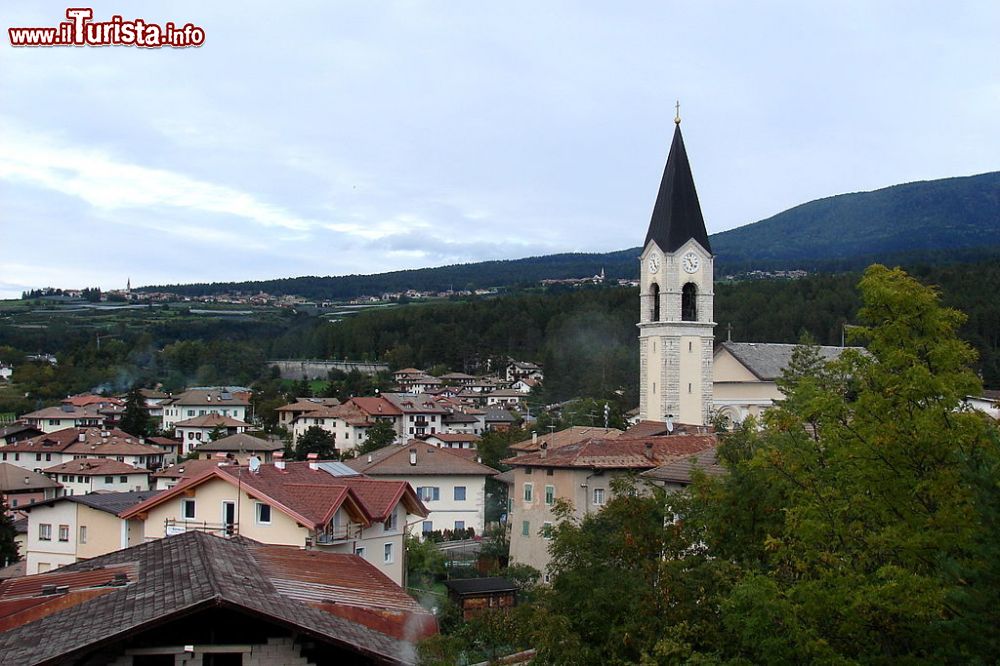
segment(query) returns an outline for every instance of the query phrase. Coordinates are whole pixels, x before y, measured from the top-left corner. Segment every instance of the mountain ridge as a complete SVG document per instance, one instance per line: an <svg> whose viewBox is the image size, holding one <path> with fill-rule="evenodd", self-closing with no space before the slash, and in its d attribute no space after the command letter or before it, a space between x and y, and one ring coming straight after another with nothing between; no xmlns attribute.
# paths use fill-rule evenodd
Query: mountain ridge
<svg viewBox="0 0 1000 666"><path fill-rule="evenodd" d="M916 261L933 264L975 260L1000 255L1000 171L974 175L903 183L867 191L833 195L800 204L765 219L709 236L715 255L717 277L754 271L802 269L818 272L854 270L874 261L908 263ZM339 299L414 289L421 291L529 285L544 279L582 278L605 270L608 279L637 277L639 247L603 253L565 253L395 271L367 275L307 276L236 282L200 283L142 287L134 291L168 290L188 297L228 291L263 291L276 295L293 294L310 298Z"/></svg>

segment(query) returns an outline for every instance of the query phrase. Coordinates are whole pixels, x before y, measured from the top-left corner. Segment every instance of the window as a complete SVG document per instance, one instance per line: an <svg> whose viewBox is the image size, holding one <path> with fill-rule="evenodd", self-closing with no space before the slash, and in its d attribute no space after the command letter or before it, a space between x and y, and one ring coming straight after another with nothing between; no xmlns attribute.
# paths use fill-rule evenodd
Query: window
<svg viewBox="0 0 1000 666"><path fill-rule="evenodd" d="M422 534L426 534L433 531L433 521L422 521Z"/></svg>
<svg viewBox="0 0 1000 666"><path fill-rule="evenodd" d="M545 485L545 504L550 505L554 504L555 494L555 490L554 486L550 485Z"/></svg>
<svg viewBox="0 0 1000 666"><path fill-rule="evenodd" d="M193 410L187 410L187 416L191 417L195 416L195 411Z"/></svg>
<svg viewBox="0 0 1000 666"><path fill-rule="evenodd" d="M552 469L547 469L546 471L546 475L549 476L553 476L554 474L554 470Z"/></svg>
<svg viewBox="0 0 1000 666"><path fill-rule="evenodd" d="M397 515L395 509L389 516L383 525L385 531L392 531L396 530L397 526Z"/></svg>
<svg viewBox="0 0 1000 666"><path fill-rule="evenodd" d="M38 537L40 541L51 541L51 524L41 523L39 526L39 537Z"/></svg>
<svg viewBox="0 0 1000 666"><path fill-rule="evenodd" d="M682 290L682 301L681 312L683 321L697 321L697 288L695 284L690 282L685 284Z"/></svg>
<svg viewBox="0 0 1000 666"><path fill-rule="evenodd" d="M553 524L547 521L543 523L542 534L543 538L547 539L551 539L553 536Z"/></svg>
<svg viewBox="0 0 1000 666"><path fill-rule="evenodd" d="M522 521L522 536L526 537L530 535L530 521L524 520L526 521Z"/></svg>
<svg viewBox="0 0 1000 666"><path fill-rule="evenodd" d="M49 419L49 425L52 426L56 426L60 425L60 420L58 419Z"/></svg>
<svg viewBox="0 0 1000 666"><path fill-rule="evenodd" d="M525 502L533 502L533 484L529 483L525 483L523 487L523 498Z"/></svg>
<svg viewBox="0 0 1000 666"><path fill-rule="evenodd" d="M393 543L385 543L384 546L384 563L389 564L394 563Z"/></svg>
<svg viewBox="0 0 1000 666"><path fill-rule="evenodd" d="M419 496L422 501L435 501L440 499L440 487L419 487L417 490Z"/></svg>
<svg viewBox="0 0 1000 666"><path fill-rule="evenodd" d="M127 475L121 475L119 479L120 483L128 483L128 479Z"/></svg>
<svg viewBox="0 0 1000 666"><path fill-rule="evenodd" d="M364 557L365 555L365 547L361 546L357 546L354 551L354 554L360 557Z"/></svg>
<svg viewBox="0 0 1000 666"><path fill-rule="evenodd" d="M456 520L454 523L454 530L456 531L460 531L465 530L465 521L460 520Z"/></svg>
<svg viewBox="0 0 1000 666"><path fill-rule="evenodd" d="M195 499L183 499L182 502L182 517L185 519L195 519Z"/></svg>
<svg viewBox="0 0 1000 666"><path fill-rule="evenodd" d="M257 502L256 505L256 519L258 524L271 524L271 508L269 504Z"/></svg>
<svg viewBox="0 0 1000 666"><path fill-rule="evenodd" d="M58 540L61 542L69 542L69 526L64 524L60 524L58 528Z"/></svg>
<svg viewBox="0 0 1000 666"><path fill-rule="evenodd" d="M45 456L46 461L51 461L52 459L52 454L50 453L46 453Z"/></svg>
<svg viewBox="0 0 1000 666"><path fill-rule="evenodd" d="M68 482L68 475L64 474L62 476L62 482Z"/></svg>
<svg viewBox="0 0 1000 666"><path fill-rule="evenodd" d="M79 530L79 543L83 544L87 544L87 526L80 525Z"/></svg>
<svg viewBox="0 0 1000 666"><path fill-rule="evenodd" d="M107 484L113 484L114 482L114 477L112 476L105 476L104 479L104 483Z"/></svg>
<svg viewBox="0 0 1000 666"><path fill-rule="evenodd" d="M533 470L529 467L524 470L525 475L531 475Z"/></svg>
<svg viewBox="0 0 1000 666"><path fill-rule="evenodd" d="M462 486L454 487L454 500L458 501L462 501L466 500L466 487Z"/></svg>
<svg viewBox="0 0 1000 666"><path fill-rule="evenodd" d="M651 321L660 321L660 293L659 285L654 282L651 286L650 292L651 306Z"/></svg>
<svg viewBox="0 0 1000 666"><path fill-rule="evenodd" d="M598 488L593 490L593 505L603 505L605 502L605 489Z"/></svg>
<svg viewBox="0 0 1000 666"><path fill-rule="evenodd" d="M41 453L36 453L36 461L41 461L42 457L41 458Z"/></svg>

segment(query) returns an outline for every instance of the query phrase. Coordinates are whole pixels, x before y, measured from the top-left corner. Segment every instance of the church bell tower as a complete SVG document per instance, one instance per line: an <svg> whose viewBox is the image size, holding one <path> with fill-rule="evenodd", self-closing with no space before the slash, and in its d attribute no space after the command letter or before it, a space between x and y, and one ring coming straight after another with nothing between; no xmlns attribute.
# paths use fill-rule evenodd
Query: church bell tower
<svg viewBox="0 0 1000 666"><path fill-rule="evenodd" d="M640 261L640 419L660 421L667 419L686 424L706 425L710 422L713 395L714 293L713 257L680 129L680 116L675 117L675 132L655 203Z"/></svg>

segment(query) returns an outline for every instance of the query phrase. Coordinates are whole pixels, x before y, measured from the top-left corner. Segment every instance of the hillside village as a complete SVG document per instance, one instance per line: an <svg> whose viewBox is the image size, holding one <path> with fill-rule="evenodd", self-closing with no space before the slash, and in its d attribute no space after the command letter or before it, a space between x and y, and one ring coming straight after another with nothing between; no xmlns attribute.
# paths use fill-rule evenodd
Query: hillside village
<svg viewBox="0 0 1000 666"><path fill-rule="evenodd" d="M552 583L552 543L561 520L582 524L616 499L621 480L636 484L638 496L677 492L704 476L723 477L729 472L719 453L721 432L758 422L785 397L782 380L803 348L790 344L720 341L713 317L713 256L678 121L640 259L639 300L636 310L640 343L639 403L622 429L600 423L543 429L527 398L545 382L545 369L535 362L511 359L495 374L439 373L408 367L392 371L393 390L339 398L300 396L275 409L281 434L264 431L247 386L194 386L172 394L149 388L118 396L69 395L60 404L24 413L0 431L0 488L6 513L15 526L20 559L0 571L0 647L3 663L155 663L219 663L208 655L239 654L242 663L416 663L416 642L439 634L443 598L424 606L415 599L409 552L470 553L475 565L442 577L450 599L469 620L490 609L514 607L523 591L506 572L534 570L542 586ZM820 365L867 353L862 347L813 347ZM998 419L999 395L968 396L968 406ZM503 441L503 454L485 463L483 441ZM129 432L138 409L151 424L143 433ZM503 499L500 511L489 516L489 502ZM532 646L517 659L530 661Z"/></svg>

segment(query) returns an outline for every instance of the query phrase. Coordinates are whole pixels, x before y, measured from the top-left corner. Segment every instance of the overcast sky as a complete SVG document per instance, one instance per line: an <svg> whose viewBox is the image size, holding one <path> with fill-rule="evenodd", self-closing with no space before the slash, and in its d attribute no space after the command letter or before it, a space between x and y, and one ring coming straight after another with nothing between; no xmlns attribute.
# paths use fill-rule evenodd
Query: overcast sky
<svg viewBox="0 0 1000 666"><path fill-rule="evenodd" d="M710 233L750 223L815 198L912 181L1000 170L1000 2L979 2L538 2L121 2L93 3L96 20L113 15L204 27L205 46L190 49L88 48L11 48L6 27L57 25L68 5L38 0L3 0L0 67L0 295L17 295L26 288L136 285L360 273L573 251L613 251L641 244L673 132L674 100L680 99L684 136Z"/></svg>

